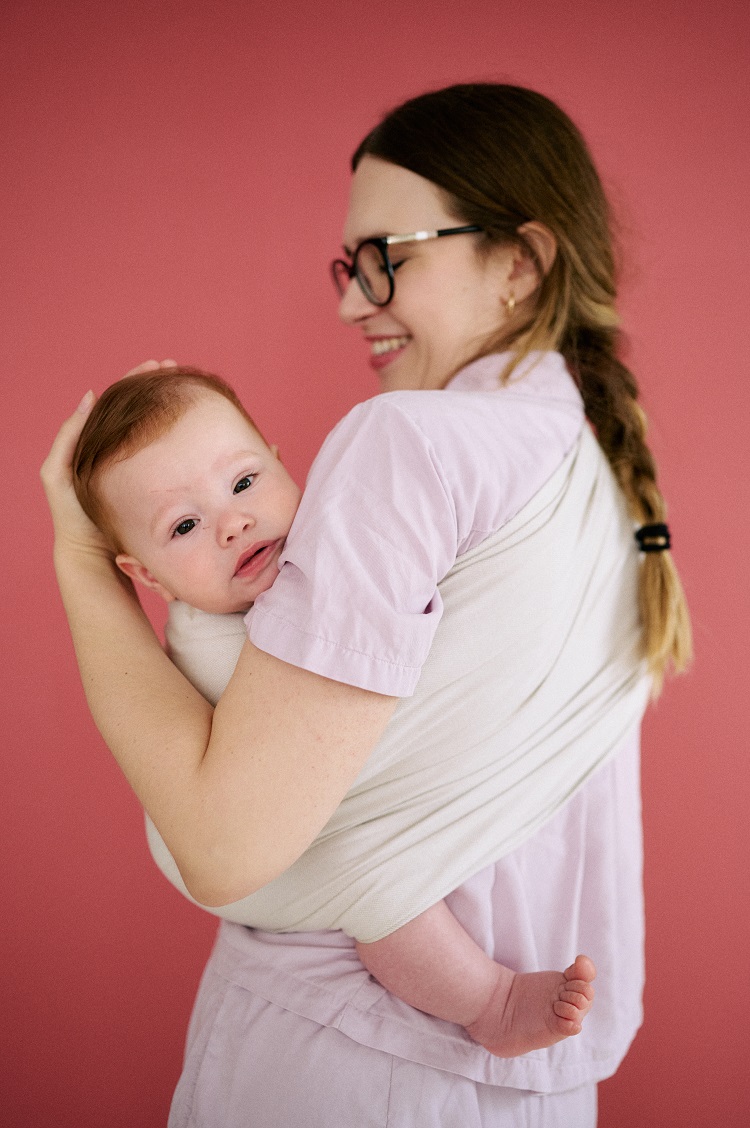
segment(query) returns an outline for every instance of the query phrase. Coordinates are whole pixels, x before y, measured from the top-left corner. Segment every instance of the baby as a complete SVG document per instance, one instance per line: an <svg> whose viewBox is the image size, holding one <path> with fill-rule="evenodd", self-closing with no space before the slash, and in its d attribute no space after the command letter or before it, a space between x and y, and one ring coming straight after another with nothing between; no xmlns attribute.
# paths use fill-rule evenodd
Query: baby
<svg viewBox="0 0 750 1128"><path fill-rule="evenodd" d="M302 494L281 463L277 449L267 444L231 388L218 377L188 368L173 368L127 376L107 389L89 415L74 455L74 482L81 505L109 541L119 568L130 578L159 593L166 601L180 600L200 610L217 614L247 612L259 594L271 587L278 574L280 557ZM471 1037L496 1056L509 1057L546 1047L579 1032L593 999L594 965L581 955L565 972L516 973L490 959L464 930L442 900L404 926L375 943L356 943L363 966L386 988L417 1009L463 1026Z"/></svg>

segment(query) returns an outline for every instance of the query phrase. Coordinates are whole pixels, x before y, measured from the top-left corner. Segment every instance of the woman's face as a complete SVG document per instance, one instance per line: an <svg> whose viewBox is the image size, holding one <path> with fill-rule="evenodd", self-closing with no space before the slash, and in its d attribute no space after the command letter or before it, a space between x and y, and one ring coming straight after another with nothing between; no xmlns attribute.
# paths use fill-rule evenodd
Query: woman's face
<svg viewBox="0 0 750 1128"><path fill-rule="evenodd" d="M496 334L506 320L505 303L512 289L518 251L508 247L495 248L489 255L479 255L476 245L481 234L463 234L443 238L391 246L390 255L395 271L395 294L388 307L379 307L370 303L353 279L340 302L340 316L345 323L360 329L368 345L370 362L380 378L383 390L440 388L461 367L476 356L488 336ZM374 236L405 234L454 226L465 222L448 211L442 194L435 184L404 168L370 156L364 156L353 177L349 210L344 230L344 247L350 257L361 241Z"/></svg>

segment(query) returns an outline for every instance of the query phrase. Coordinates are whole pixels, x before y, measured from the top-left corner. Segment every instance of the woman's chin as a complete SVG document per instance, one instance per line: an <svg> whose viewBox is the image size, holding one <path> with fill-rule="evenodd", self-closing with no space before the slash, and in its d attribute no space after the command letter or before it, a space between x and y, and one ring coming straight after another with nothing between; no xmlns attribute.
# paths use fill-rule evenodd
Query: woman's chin
<svg viewBox="0 0 750 1128"><path fill-rule="evenodd" d="M377 377L383 392L399 390L417 390L425 387L423 376L417 369L413 362L413 356L409 350L409 346L406 346L389 355L388 363L379 365L376 370Z"/></svg>

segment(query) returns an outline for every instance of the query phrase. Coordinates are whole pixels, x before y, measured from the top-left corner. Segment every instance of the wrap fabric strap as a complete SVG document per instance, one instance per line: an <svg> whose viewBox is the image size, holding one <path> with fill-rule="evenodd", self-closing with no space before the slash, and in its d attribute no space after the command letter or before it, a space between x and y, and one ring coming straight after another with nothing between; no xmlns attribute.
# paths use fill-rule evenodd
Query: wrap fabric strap
<svg viewBox="0 0 750 1128"><path fill-rule="evenodd" d="M445 609L413 695L401 699L391 722L335 812L307 850L278 878L243 899L208 911L240 924L275 933L341 930L366 944L384 938L533 836L616 750L641 719L651 683L641 657L641 628L637 605L638 557L627 549L634 531L624 499L593 433L587 426L556 472L512 519L457 559L436 588ZM235 662L247 636L242 616L205 615L173 600L166 632L171 658L206 696L219 696L234 664L223 652L233 647ZM147 820L148 843L159 868L182 893L190 897L177 867L155 826ZM209 681L199 675L208 663L213 668Z"/></svg>
<svg viewBox="0 0 750 1128"><path fill-rule="evenodd" d="M659 552L669 550L671 546L671 539L668 526L664 522L642 526L634 533L640 552Z"/></svg>

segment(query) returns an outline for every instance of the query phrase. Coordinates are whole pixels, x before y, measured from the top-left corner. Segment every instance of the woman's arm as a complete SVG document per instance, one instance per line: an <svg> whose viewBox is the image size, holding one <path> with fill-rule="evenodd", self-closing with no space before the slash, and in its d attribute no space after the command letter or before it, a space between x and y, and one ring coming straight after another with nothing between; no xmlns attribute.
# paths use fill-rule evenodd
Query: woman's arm
<svg viewBox="0 0 750 1128"><path fill-rule="evenodd" d="M174 857L191 895L206 905L220 905L242 898L274 879L302 854L331 816L374 747L396 707L397 699L336 682L279 660L246 643L232 679L215 712L169 661L142 611L131 585L119 573L100 536L79 508L72 486L70 462L86 414L85 405L62 426L41 472L55 527L55 566L87 700L97 727Z"/></svg>

